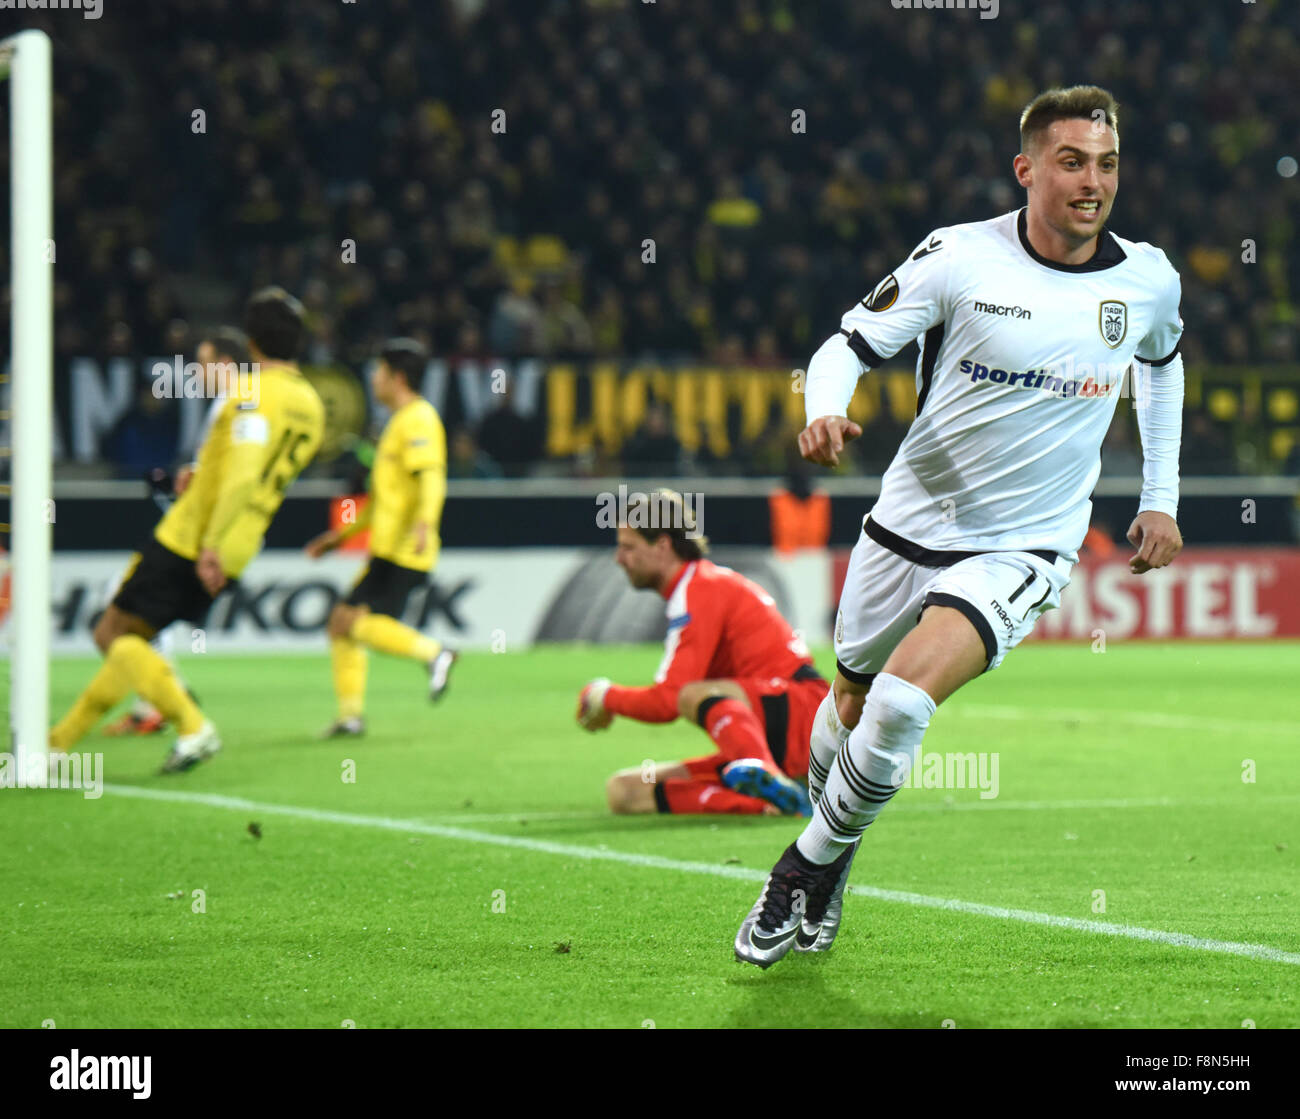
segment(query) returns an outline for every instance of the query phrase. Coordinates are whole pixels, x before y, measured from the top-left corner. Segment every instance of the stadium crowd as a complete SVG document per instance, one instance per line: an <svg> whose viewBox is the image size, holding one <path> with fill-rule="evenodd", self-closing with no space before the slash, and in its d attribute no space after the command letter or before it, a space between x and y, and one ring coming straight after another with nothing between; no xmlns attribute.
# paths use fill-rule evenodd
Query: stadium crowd
<svg viewBox="0 0 1300 1119"><path fill-rule="evenodd" d="M93 23L51 12L36 19L55 37L57 74L57 348L60 356L191 352L197 330L258 286L275 281L300 294L311 316L310 360L360 367L384 336L411 334L446 356L687 360L789 369L804 364L841 315L933 227L985 218L1022 204L1011 174L1019 109L1042 87L1088 80L1111 88L1121 103L1123 171L1113 230L1164 247L1182 274L1187 364L1296 363L1300 261L1293 218L1300 179L1284 177L1278 158L1300 130L1298 13L1284 3L1202 6L1191 20L1180 6L1045 0L982 22L976 13L788 0L536 0L391 0L383 5L281 4L266 0L175 0ZM660 463L667 444L652 415L632 446ZM452 432L470 466L484 457L482 431ZM775 452L752 446L738 449L735 469L756 469Z"/></svg>

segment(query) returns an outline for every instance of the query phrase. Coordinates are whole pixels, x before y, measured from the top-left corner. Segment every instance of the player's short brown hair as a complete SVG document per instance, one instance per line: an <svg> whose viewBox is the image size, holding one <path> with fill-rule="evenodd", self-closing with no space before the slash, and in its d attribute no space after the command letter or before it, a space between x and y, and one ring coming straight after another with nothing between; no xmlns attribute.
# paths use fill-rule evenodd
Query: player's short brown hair
<svg viewBox="0 0 1300 1119"><path fill-rule="evenodd" d="M280 286L269 286L259 290L250 297L244 311L244 328L250 340L268 360L295 361L305 333L305 314L302 303Z"/></svg>
<svg viewBox="0 0 1300 1119"><path fill-rule="evenodd" d="M648 493L634 493L628 498L625 524L651 543L664 536L669 537L674 554L680 559L689 561L703 558L709 553L709 542L703 534L698 532L695 514L686 504L681 493L664 488Z"/></svg>
<svg viewBox="0 0 1300 1119"><path fill-rule="evenodd" d="M226 360L241 364L249 363L248 339L244 332L229 326L221 326L204 335L201 341L209 343L213 348L218 360Z"/></svg>
<svg viewBox="0 0 1300 1119"><path fill-rule="evenodd" d="M387 341L382 348L379 357L388 365L389 369L401 374L408 388L418 392L425 367L428 361L428 352L420 342L411 338L395 338Z"/></svg>
<svg viewBox="0 0 1300 1119"><path fill-rule="evenodd" d="M1098 86L1081 85L1047 90L1035 97L1023 110L1020 121L1021 147L1022 154L1040 141L1048 127L1057 121L1069 119L1084 119L1097 122L1103 121L1114 130L1117 152L1119 147L1118 104L1108 91Z"/></svg>

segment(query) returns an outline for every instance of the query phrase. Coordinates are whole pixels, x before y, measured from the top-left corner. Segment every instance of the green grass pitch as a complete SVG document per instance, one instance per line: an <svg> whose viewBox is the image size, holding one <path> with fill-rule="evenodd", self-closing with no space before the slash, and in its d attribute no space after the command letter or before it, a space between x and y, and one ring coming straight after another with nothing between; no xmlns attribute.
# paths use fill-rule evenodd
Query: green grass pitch
<svg viewBox="0 0 1300 1119"><path fill-rule="evenodd" d="M333 712L326 656L186 656L180 667L225 737L219 757L182 777L155 777L169 740L88 737L78 749L104 754L108 787L97 801L74 791L0 791L0 1026L449 1026L1227 1026L1300 1025L1300 961L1295 694L1300 644L1113 644L1101 655L1084 645L1029 645L939 709L924 750L998 754L998 797L973 789L905 788L867 834L851 882L880 892L847 897L839 943L824 957L791 956L766 973L732 961L731 941L763 874L800 829L796 820L717 817L612 818L604 812L603 779L616 768L709 753L708 739L694 726L645 727L619 719L608 733L589 737L573 724L576 692L589 677L648 681L661 655L657 648L558 648L462 658L444 703L430 706L417 668L372 656L368 738L339 744L313 740ZM979 905L1200 938L1194 947L963 909ZM95 662L70 659L53 666L54 713L72 701ZM1205 941L1261 946L1274 957L1209 950Z"/></svg>

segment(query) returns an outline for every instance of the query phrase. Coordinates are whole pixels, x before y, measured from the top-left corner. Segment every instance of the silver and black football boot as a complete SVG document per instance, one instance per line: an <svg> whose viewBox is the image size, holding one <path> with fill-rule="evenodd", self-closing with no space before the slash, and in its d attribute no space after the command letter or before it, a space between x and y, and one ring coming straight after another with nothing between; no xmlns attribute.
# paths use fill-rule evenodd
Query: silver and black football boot
<svg viewBox="0 0 1300 1119"><path fill-rule="evenodd" d="M811 899L820 898L821 918L825 913L827 903L853 855L850 847L831 864L822 867L811 863L791 844L782 855L770 874L758 899L739 929L734 944L735 957L739 960L765 969L780 960L794 945Z"/></svg>
<svg viewBox="0 0 1300 1119"><path fill-rule="evenodd" d="M849 857L827 897L810 896L799 930L795 935L794 949L801 952L824 952L830 948L837 934L842 915L843 896L853 860L861 842L859 838L849 849Z"/></svg>

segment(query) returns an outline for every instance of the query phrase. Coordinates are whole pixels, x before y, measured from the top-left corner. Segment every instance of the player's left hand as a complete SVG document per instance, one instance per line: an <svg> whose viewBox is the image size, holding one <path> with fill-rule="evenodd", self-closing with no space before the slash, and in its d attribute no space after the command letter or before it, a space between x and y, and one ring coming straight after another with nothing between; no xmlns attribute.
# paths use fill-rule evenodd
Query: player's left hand
<svg viewBox="0 0 1300 1119"><path fill-rule="evenodd" d="M425 551L428 543L429 530L429 526L427 522L419 522L414 527L414 553L421 556Z"/></svg>
<svg viewBox="0 0 1300 1119"><path fill-rule="evenodd" d="M204 548L200 552L195 564L197 576L208 593L214 596L224 587L227 581L217 550L210 548Z"/></svg>
<svg viewBox="0 0 1300 1119"><path fill-rule="evenodd" d="M1183 541L1175 520L1167 514L1151 510L1138 513L1126 535L1128 540L1138 551L1129 561L1131 571L1136 575L1167 566L1183 548Z"/></svg>
<svg viewBox="0 0 1300 1119"><path fill-rule="evenodd" d="M614 716L604 708L604 698L613 681L607 678L598 678L585 686L580 694L576 716L579 725L591 732L607 729Z"/></svg>

